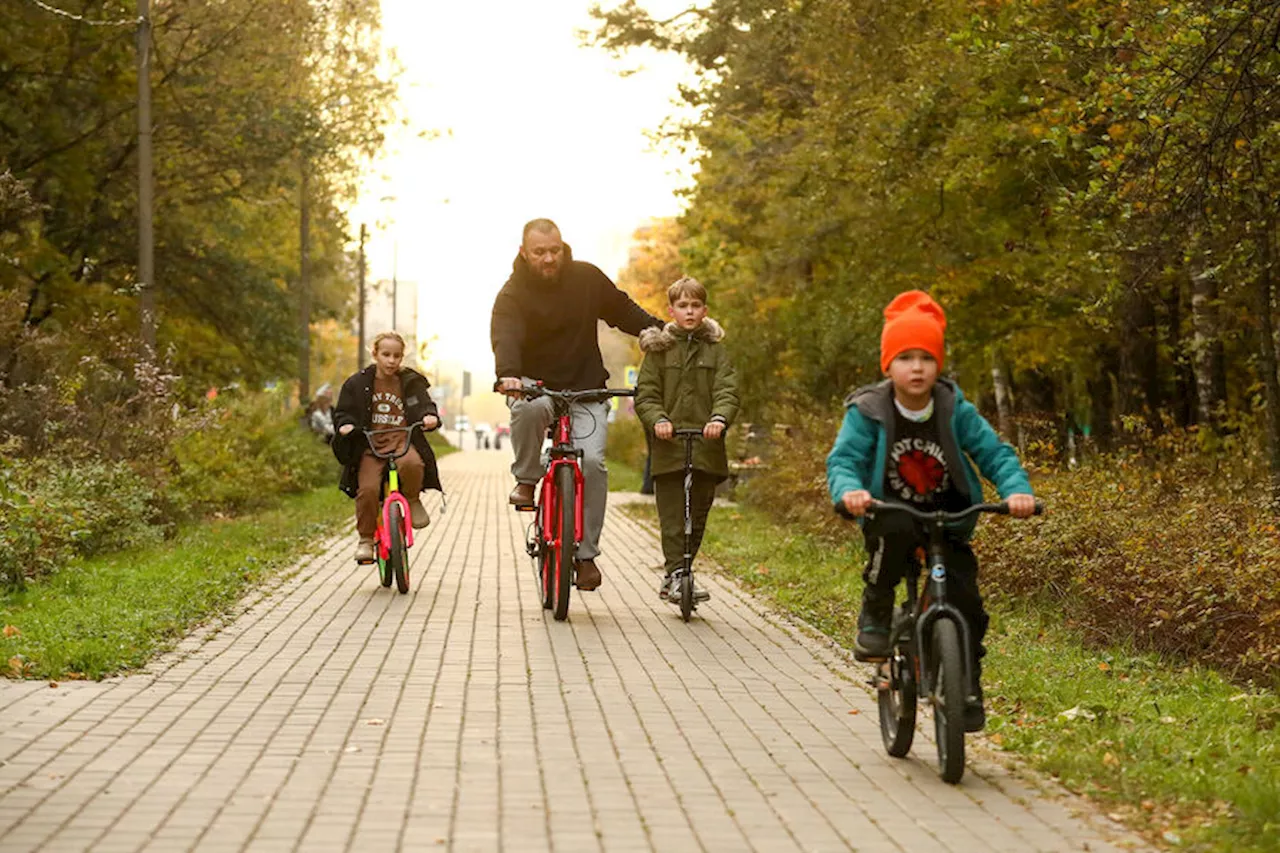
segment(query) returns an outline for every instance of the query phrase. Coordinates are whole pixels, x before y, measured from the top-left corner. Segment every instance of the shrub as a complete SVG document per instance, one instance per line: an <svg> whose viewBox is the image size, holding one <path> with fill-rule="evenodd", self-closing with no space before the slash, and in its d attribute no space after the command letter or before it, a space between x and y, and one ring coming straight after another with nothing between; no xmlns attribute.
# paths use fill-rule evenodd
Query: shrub
<svg viewBox="0 0 1280 853"><path fill-rule="evenodd" d="M1141 649L1170 653L1221 668L1237 679L1275 680L1280 674L1280 591L1269 577L1280 560L1280 534L1275 514L1259 496L1267 493L1265 461L1260 449L1235 436L1219 441L1211 454L1196 431L1167 430L1159 435L1128 435L1117 453L1092 455L1087 463L1073 470L1057 466L1058 450L1049 445L1026 460L1037 494L1045 500L1050 512L1033 523L982 522L975 541L981 563L984 590L998 597L1038 600L1103 641L1128 640ZM840 412L789 411L789 434L775 433L767 464L738 488L740 499L807 533L832 541L856 536L856 528L833 515L826 485L825 460L838 429ZM1259 435L1255 429L1237 435Z"/></svg>
<svg viewBox="0 0 1280 853"><path fill-rule="evenodd" d="M336 487L339 468L328 446L298 422L297 413L288 409L286 400L276 393L229 398L227 394L191 417L172 449L175 472L165 496L170 511L179 516L217 512L238 512L264 506L280 495L331 483Z"/></svg>
<svg viewBox="0 0 1280 853"><path fill-rule="evenodd" d="M648 452L644 427L638 417L622 415L609 425L606 446L606 459L619 462L637 471L643 469Z"/></svg>

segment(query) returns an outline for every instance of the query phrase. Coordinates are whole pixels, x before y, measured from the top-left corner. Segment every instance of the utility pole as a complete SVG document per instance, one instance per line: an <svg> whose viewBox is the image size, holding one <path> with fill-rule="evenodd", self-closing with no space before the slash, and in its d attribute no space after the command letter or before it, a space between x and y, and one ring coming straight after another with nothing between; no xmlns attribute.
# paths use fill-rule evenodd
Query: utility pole
<svg viewBox="0 0 1280 853"><path fill-rule="evenodd" d="M139 250L138 267L140 334L149 359L155 357L157 342L156 333L154 279L153 191L152 123L151 110L150 57L151 23L149 15L151 0L137 0L138 22L136 40L138 91L138 196Z"/></svg>
<svg viewBox="0 0 1280 853"><path fill-rule="evenodd" d="M360 230L359 257L359 295L358 318L358 333L356 367L357 372L362 368L364 357L364 345L366 333L365 322L366 292L366 269L365 244L367 237L366 225L362 222Z"/></svg>
<svg viewBox="0 0 1280 853"><path fill-rule="evenodd" d="M304 160L302 165L300 187L300 264L299 287L299 322L300 344L298 373L299 383L299 403L304 406L310 401L309 379L311 294L310 281L309 235L310 227L309 192L309 164Z"/></svg>

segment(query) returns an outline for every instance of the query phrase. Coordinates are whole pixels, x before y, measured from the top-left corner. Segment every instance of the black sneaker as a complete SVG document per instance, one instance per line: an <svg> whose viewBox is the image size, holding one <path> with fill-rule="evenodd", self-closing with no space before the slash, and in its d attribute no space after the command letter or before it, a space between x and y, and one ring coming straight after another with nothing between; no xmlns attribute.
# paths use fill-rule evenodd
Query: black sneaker
<svg viewBox="0 0 1280 853"><path fill-rule="evenodd" d="M854 656L856 660L863 661L883 660L889 656L889 630L883 627L875 626L867 626L859 629L854 646Z"/></svg>
<svg viewBox="0 0 1280 853"><path fill-rule="evenodd" d="M859 630L855 640L854 653L855 659L860 661L879 660L888 657L890 650L890 629L894 599L891 589L887 594L869 584L864 590L861 610L858 619Z"/></svg>

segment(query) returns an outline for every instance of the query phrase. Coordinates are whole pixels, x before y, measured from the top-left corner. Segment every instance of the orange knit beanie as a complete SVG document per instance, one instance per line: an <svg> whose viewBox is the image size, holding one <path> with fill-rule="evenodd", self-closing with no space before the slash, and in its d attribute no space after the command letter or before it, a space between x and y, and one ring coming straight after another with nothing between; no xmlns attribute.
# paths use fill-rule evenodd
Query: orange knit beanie
<svg viewBox="0 0 1280 853"><path fill-rule="evenodd" d="M898 294L884 310L885 324L882 332L881 349L881 368L886 373L892 361L898 354L911 349L921 349L933 355L941 369L944 359L944 337L946 318L942 308L925 291L913 290Z"/></svg>

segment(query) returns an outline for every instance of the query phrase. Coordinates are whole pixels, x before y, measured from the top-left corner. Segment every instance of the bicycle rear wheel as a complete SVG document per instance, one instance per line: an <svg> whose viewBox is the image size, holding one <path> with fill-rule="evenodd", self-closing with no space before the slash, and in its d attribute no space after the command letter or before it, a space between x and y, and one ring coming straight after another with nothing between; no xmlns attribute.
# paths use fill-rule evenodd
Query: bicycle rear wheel
<svg viewBox="0 0 1280 853"><path fill-rule="evenodd" d="M680 609L683 621L689 622L695 606L694 601L694 588L692 572L687 570L680 576L680 585L679 589L680 603Z"/></svg>
<svg viewBox="0 0 1280 853"><path fill-rule="evenodd" d="M934 716L940 775L945 782L952 784L958 783L964 772L964 720L965 690L964 670L959 632L955 622L945 618L934 623L931 640L934 674Z"/></svg>
<svg viewBox="0 0 1280 853"><path fill-rule="evenodd" d="M407 593L410 587L409 566L409 559L405 533L405 521L403 513L403 508L399 502L394 502L390 509L390 525L389 536L391 545L390 550L389 560L398 591L402 594Z"/></svg>
<svg viewBox="0 0 1280 853"><path fill-rule="evenodd" d="M910 751L914 738L917 710L917 685L915 679L915 660L908 648L901 646L894 650L888 661L878 665L877 674L878 705L882 738L887 754L899 758L905 757Z"/></svg>
<svg viewBox="0 0 1280 853"><path fill-rule="evenodd" d="M559 622L567 618L573 579L573 565L575 546L575 521L576 485L573 468L569 465L561 465L555 472L555 516L557 527L555 539L555 598L553 616Z"/></svg>
<svg viewBox="0 0 1280 853"><path fill-rule="evenodd" d="M536 516L535 531L539 589L539 595L543 609L550 609L554 606L555 594L554 580L555 576L555 553L548 541L548 531L543 528L543 501L553 499L544 487L535 509Z"/></svg>

